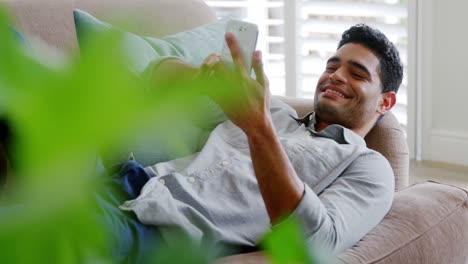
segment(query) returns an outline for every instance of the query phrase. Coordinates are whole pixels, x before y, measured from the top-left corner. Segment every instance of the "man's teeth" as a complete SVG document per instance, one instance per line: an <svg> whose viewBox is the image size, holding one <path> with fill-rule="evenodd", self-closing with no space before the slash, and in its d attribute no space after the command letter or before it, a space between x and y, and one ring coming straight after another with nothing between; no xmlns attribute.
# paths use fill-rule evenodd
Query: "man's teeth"
<svg viewBox="0 0 468 264"><path fill-rule="evenodd" d="M343 98L344 98L346 97L342 94L334 90L328 89L327 88L325 92L329 93L333 93Z"/></svg>

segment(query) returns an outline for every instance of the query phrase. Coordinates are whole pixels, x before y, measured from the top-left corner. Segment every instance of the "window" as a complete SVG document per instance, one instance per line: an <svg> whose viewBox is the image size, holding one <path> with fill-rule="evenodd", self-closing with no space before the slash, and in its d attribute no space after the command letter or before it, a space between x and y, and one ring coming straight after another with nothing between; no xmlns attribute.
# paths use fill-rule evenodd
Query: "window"
<svg viewBox="0 0 468 264"><path fill-rule="evenodd" d="M335 51L342 32L351 26L358 23L365 23L382 31L397 46L406 70L407 60L407 5L405 0L264 0L212 0L205 2L217 12L218 17L223 18L227 17L246 20L258 24L260 33L257 48L263 51L265 68L270 80L270 90L274 94L309 98L313 98L317 81L324 69L326 61ZM398 93L397 104L393 110L399 121L406 126L407 120L407 80L405 72L405 77Z"/></svg>

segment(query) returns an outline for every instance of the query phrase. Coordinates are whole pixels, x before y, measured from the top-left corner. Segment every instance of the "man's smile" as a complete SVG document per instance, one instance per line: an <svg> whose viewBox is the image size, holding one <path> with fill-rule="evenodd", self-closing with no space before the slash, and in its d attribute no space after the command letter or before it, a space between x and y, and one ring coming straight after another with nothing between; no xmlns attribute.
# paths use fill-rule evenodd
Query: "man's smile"
<svg viewBox="0 0 468 264"><path fill-rule="evenodd" d="M344 90L337 86L330 84L326 85L321 88L321 91L325 97L340 98L346 99L349 98L349 97Z"/></svg>

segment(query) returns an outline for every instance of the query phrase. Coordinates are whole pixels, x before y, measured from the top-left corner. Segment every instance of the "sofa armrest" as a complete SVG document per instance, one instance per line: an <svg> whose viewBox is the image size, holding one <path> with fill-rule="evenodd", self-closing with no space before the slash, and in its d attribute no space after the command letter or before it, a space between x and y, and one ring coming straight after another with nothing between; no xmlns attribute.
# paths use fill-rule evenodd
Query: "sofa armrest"
<svg viewBox="0 0 468 264"><path fill-rule="evenodd" d="M396 193L391 210L380 223L355 245L337 256L337 263L356 264L368 263L383 264L393 263L436 264L444 263L459 264L468 264L468 191L452 186L430 181L415 184ZM254 252L226 257L218 260L217 264L249 263L254 264L270 263L262 252Z"/></svg>
<svg viewBox="0 0 468 264"><path fill-rule="evenodd" d="M392 207L381 223L377 226L353 247L340 254L337 258L343 263L419 263L430 264L443 263L462 264L468 262L468 191L456 187L435 182L429 181L415 184L396 193Z"/></svg>

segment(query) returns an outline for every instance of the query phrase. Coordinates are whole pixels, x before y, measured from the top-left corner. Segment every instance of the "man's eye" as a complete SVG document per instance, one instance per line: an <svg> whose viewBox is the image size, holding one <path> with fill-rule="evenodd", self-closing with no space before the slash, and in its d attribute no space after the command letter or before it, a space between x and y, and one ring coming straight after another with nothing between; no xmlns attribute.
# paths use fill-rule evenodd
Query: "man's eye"
<svg viewBox="0 0 468 264"><path fill-rule="evenodd" d="M361 75L362 74L352 73L352 76L358 79L365 79L365 76Z"/></svg>
<svg viewBox="0 0 468 264"><path fill-rule="evenodd" d="M333 72L337 69L334 67L326 67L326 71L329 72Z"/></svg>

